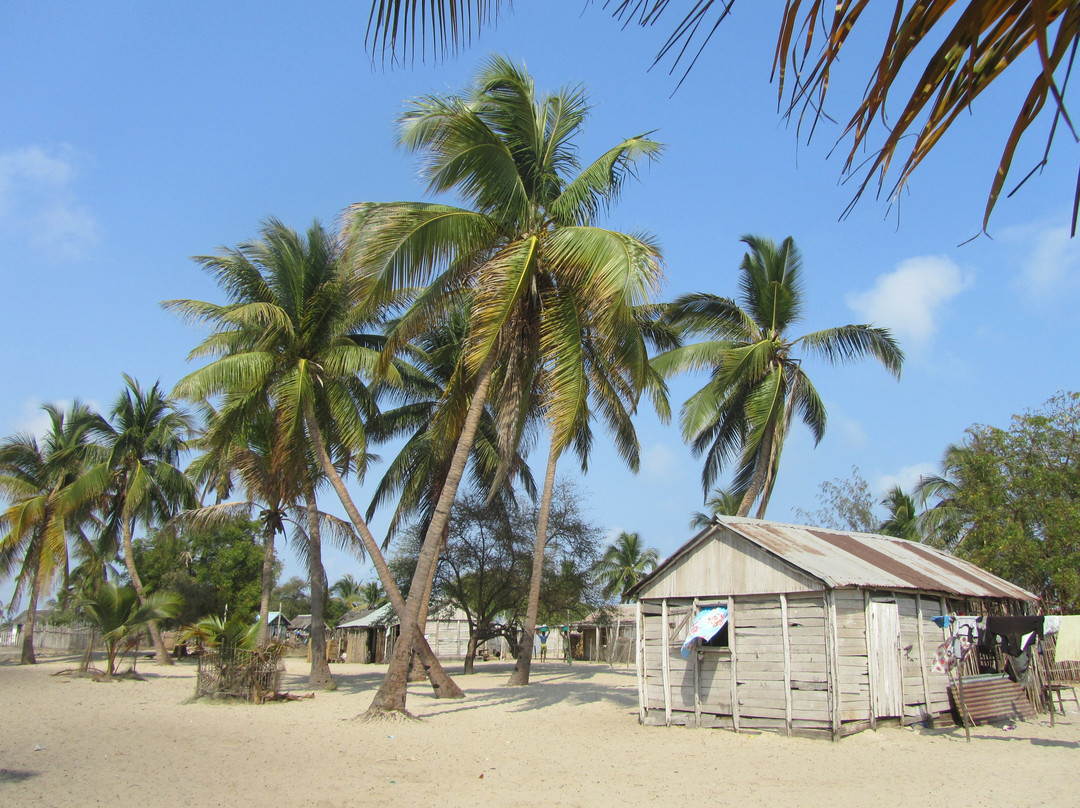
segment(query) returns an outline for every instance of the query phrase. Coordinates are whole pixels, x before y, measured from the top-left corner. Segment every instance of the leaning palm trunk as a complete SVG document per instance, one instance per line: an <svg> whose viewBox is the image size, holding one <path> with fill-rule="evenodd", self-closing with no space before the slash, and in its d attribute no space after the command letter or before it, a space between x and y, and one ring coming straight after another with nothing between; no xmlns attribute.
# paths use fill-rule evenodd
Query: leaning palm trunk
<svg viewBox="0 0 1080 808"><path fill-rule="evenodd" d="M326 578L321 556L321 537L317 504L313 484L306 480L304 493L308 538L308 567L310 580L311 602L312 613L311 618L309 644L311 655L311 667L309 677L309 687L320 689L333 689L334 685L328 662L326 634L325 630Z"/></svg>
<svg viewBox="0 0 1080 808"><path fill-rule="evenodd" d="M360 538L401 625L405 626L406 604L373 535L348 492L328 453L312 407L308 405L305 411L305 418L312 443L321 464ZM413 649L419 658L437 696L441 698L462 698L464 694L441 665L429 646L422 630L413 634L416 638Z"/></svg>
<svg viewBox="0 0 1080 808"><path fill-rule="evenodd" d="M529 685L535 628L538 616L544 554L547 536L547 529L553 493L558 454L554 445L549 452L543 492L538 517L529 595L520 651L515 667L506 684L511 687Z"/></svg>
<svg viewBox="0 0 1080 808"><path fill-rule="evenodd" d="M417 622L425 644L427 636L423 636L426 629L426 624L430 607L431 596L434 589L434 581L437 571L437 563L432 568L427 578L424 598L421 604L421 611ZM427 676L423 660L418 656L414 656L410 666L408 677L408 682L415 682L422 681ZM449 530L449 524L444 532L441 549L445 549ZM471 673L467 664L465 673Z"/></svg>
<svg viewBox="0 0 1080 808"><path fill-rule="evenodd" d="M369 714L396 712L406 713L407 681L412 646L419 631L417 623L425 593L427 576L431 574L442 544L442 539L449 523L452 505L469 456L486 403L495 361L495 354L493 350L486 359L478 374L477 385L451 461L450 467L422 545L401 624L401 637L392 657L387 673L368 710Z"/></svg>
<svg viewBox="0 0 1080 808"><path fill-rule="evenodd" d="M133 533L133 519L129 516L122 519L121 529L124 554L124 562L133 586L136 592L141 605L145 605L147 601L145 590L137 571L134 560L132 537ZM155 651L155 659L158 664L170 665L175 664L165 647L163 639L157 620L150 620L147 625Z"/></svg>
<svg viewBox="0 0 1080 808"><path fill-rule="evenodd" d="M748 516L751 507L763 490L770 462L773 442L773 428L765 430L758 448L754 471L747 489L738 510L737 516L742 517ZM763 516L762 512L759 517Z"/></svg>
<svg viewBox="0 0 1080 808"><path fill-rule="evenodd" d="M264 552L261 576L261 593L259 617L259 623L256 641L257 647L262 648L267 645L269 632L269 610L273 579L274 546L276 530L268 526L264 543Z"/></svg>

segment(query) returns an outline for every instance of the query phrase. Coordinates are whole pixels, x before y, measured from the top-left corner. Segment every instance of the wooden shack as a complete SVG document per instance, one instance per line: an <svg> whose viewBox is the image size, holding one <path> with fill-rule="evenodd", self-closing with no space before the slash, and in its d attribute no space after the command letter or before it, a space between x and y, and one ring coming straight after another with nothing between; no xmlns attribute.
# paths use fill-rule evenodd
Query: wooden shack
<svg viewBox="0 0 1080 808"><path fill-rule="evenodd" d="M947 676L933 671L934 652L946 635L931 619L944 614L1024 614L1033 606L1036 596L974 565L921 544L889 537L787 525L737 517L716 517L714 523L688 541L627 593L637 599L639 715L642 724L680 724L840 737L889 721L906 724L932 721L950 711ZM691 624L701 609L725 607L729 622L711 641L693 640L687 659L681 654Z"/></svg>

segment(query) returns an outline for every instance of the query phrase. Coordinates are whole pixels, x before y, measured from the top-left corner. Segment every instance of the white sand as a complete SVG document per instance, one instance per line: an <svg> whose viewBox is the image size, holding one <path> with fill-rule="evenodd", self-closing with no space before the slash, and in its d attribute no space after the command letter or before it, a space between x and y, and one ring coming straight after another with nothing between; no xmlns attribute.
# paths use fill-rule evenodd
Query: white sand
<svg viewBox="0 0 1080 808"><path fill-rule="evenodd" d="M465 701L436 701L426 686L412 686L408 705L423 721L368 723L352 720L366 708L384 670L378 666L340 665L333 668L339 689L303 701L262 705L186 703L194 689L194 664L163 668L139 662L146 680L103 683L52 674L74 664L70 658L22 668L9 655L0 660L0 806L319 806L324 808L383 804L457 806L505 805L594 806L863 806L1080 806L1080 718L1074 709L1052 729L1047 716L1012 729L978 727L968 745L961 730L885 729L849 737L840 742L638 725L634 670L596 665L536 664L531 687L503 688L509 665L479 662L477 675L456 677L469 696ZM305 693L306 665L290 659L286 686L294 693Z"/></svg>

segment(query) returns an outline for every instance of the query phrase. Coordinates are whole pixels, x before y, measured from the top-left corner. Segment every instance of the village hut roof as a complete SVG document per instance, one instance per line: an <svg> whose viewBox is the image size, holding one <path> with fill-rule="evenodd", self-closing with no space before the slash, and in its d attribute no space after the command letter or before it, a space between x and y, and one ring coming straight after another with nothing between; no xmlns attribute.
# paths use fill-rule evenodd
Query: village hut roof
<svg viewBox="0 0 1080 808"><path fill-rule="evenodd" d="M285 626L290 627L292 624L286 616L279 611L270 611L268 614L268 624L272 624L280 620ZM256 624L259 620L260 616L256 615Z"/></svg>
<svg viewBox="0 0 1080 808"><path fill-rule="evenodd" d="M300 630L309 629L312 621L312 615L309 614L305 615L297 615L290 624L291 628Z"/></svg>
<svg viewBox="0 0 1080 808"><path fill-rule="evenodd" d="M921 543L887 536L792 525L740 517L717 516L711 525L689 540L627 592L627 596L636 596L658 579L668 574L701 547L730 531L770 555L821 581L826 588L865 587L896 590L921 590L984 598L1007 598L1028 601L1038 601L1038 596L968 562Z"/></svg>
<svg viewBox="0 0 1080 808"><path fill-rule="evenodd" d="M35 621L43 624L57 611L53 609L38 609L35 613ZM3 625L25 625L29 617L29 610L24 610Z"/></svg>
<svg viewBox="0 0 1080 808"><path fill-rule="evenodd" d="M636 618L636 606L632 604L618 604L600 609L591 613L581 620L575 621L572 625L579 626L613 625L619 622L633 622Z"/></svg>
<svg viewBox="0 0 1080 808"><path fill-rule="evenodd" d="M374 610L366 610L365 614L347 621L343 619L338 624L338 628L373 628L389 626L397 623L397 618L390 603Z"/></svg>

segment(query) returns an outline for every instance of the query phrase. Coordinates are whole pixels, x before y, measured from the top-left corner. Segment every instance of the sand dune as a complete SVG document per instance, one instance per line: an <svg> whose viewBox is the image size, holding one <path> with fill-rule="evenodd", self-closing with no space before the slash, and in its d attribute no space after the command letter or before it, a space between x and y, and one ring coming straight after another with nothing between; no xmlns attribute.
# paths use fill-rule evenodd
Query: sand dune
<svg viewBox="0 0 1080 808"><path fill-rule="evenodd" d="M27 668L0 659L0 805L314 806L339 808L383 804L458 806L496 805L627 806L662 804L724 806L919 805L949 803L965 806L1075 806L1080 804L1080 723L1075 710L1051 728L1047 718L1012 728L978 727L968 745L961 730L885 729L845 738L842 743L698 729L641 727L637 722L634 670L597 665L548 663L534 666L534 685L521 689L503 688L509 665L479 662L477 675L457 677L469 696L465 701L438 702L424 685L411 688L409 706L422 721L368 723L353 719L367 707L383 669L364 665L334 666L338 690L299 701L261 705L188 702L194 690L194 665L183 664L168 668L139 663L146 680L104 683L54 674L74 663L60 658ZM291 693L304 694L305 668L301 660L289 660L286 684Z"/></svg>

